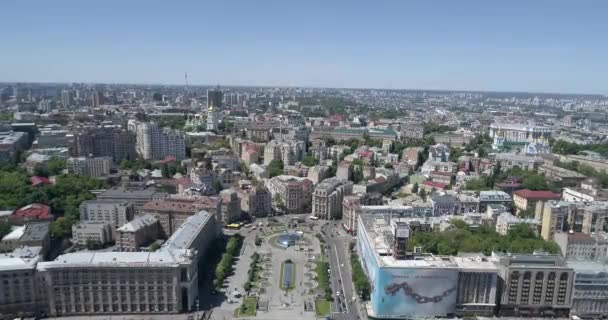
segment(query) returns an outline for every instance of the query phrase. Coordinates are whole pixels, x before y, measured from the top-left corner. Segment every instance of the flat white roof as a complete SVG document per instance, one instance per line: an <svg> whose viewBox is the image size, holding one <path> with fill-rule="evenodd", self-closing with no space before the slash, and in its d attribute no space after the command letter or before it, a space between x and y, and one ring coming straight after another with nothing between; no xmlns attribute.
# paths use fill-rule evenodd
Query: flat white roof
<svg viewBox="0 0 608 320"><path fill-rule="evenodd" d="M2 241L13 240L19 240L23 235L25 231L26 227L27 226L19 226L17 227L13 227L10 233L8 233L4 238L3 236Z"/></svg>

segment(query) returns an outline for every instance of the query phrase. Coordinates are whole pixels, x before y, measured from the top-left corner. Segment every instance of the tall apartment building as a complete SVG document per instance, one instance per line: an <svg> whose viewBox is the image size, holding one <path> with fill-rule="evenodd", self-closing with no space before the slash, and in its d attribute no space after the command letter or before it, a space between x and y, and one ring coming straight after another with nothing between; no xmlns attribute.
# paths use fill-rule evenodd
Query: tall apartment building
<svg viewBox="0 0 608 320"><path fill-rule="evenodd" d="M190 217L183 224L160 249L154 252L78 252L61 255L54 261L38 263L37 269L40 279L40 287L47 292L48 315L55 317L72 315L127 314L150 314L186 312L195 308L198 295L198 262L210 244L218 236L214 215L203 211Z"/></svg>
<svg viewBox="0 0 608 320"><path fill-rule="evenodd" d="M222 107L223 94L218 85L215 89L211 89L207 90L207 107L211 107L212 106L218 109L221 109Z"/></svg>
<svg viewBox="0 0 608 320"><path fill-rule="evenodd" d="M159 160L163 159L168 155L174 156L179 161L180 161L186 158L185 151L185 136L183 132L178 130L173 130L169 128L161 128L155 123L136 123L136 147L137 151L142 158L148 160Z"/></svg>
<svg viewBox="0 0 608 320"><path fill-rule="evenodd" d="M85 157L93 156L94 157L111 157L116 164L123 160L136 160L136 152L135 148L136 144L135 133L118 128L102 127L95 128L91 128L78 132L74 136L74 151L76 156Z"/></svg>
<svg viewBox="0 0 608 320"><path fill-rule="evenodd" d="M68 171L68 173L85 176L100 177L106 176L110 174L111 169L112 165L112 157L72 157L67 159L66 167Z"/></svg>
<svg viewBox="0 0 608 320"><path fill-rule="evenodd" d="M87 222L100 222L108 224L112 227L112 229L125 224L133 219L135 214L135 207L134 203L128 201L122 200L99 199L95 200L90 200L82 202L79 208L80 210L80 220Z"/></svg>
<svg viewBox="0 0 608 320"><path fill-rule="evenodd" d="M291 140L287 141L279 140L273 140L265 145L264 150L264 164L267 165L273 160L281 160L284 165L292 165L299 161L303 159L305 148L305 141Z"/></svg>
<svg viewBox="0 0 608 320"><path fill-rule="evenodd" d="M574 278L573 269L567 266L562 258L557 255L550 255L543 253L537 254L493 254L492 257L500 267L500 283L501 291L499 316L524 317L540 316L569 317Z"/></svg>
<svg viewBox="0 0 608 320"><path fill-rule="evenodd" d="M541 222L541 237L546 240L554 240L554 235L558 232L567 231L569 230L565 230L569 224L570 215L573 210L573 204L565 201L550 201L543 205L537 204L536 216Z"/></svg>
<svg viewBox="0 0 608 320"><path fill-rule="evenodd" d="M352 174L352 166L349 162L343 161L337 166L336 175L336 177L341 179L345 181L347 181L351 180Z"/></svg>
<svg viewBox="0 0 608 320"><path fill-rule="evenodd" d="M312 182L305 178L284 175L280 175L268 180L265 184L272 196L272 203L275 210L282 213L289 214L296 214L305 213L310 208L312 196Z"/></svg>
<svg viewBox="0 0 608 320"><path fill-rule="evenodd" d="M221 219L220 223L225 225L240 220L241 216L241 203L236 191L232 189L227 189L220 192L221 202L220 208L221 214Z"/></svg>
<svg viewBox="0 0 608 320"><path fill-rule="evenodd" d="M312 198L312 214L317 217L328 220L341 218L342 212L342 204L344 196L350 195L352 193L353 183L350 181L345 181L335 177L324 180L315 187Z"/></svg>
<svg viewBox="0 0 608 320"><path fill-rule="evenodd" d="M249 214L252 217L264 217L272 213L272 200L270 191L264 186L252 186L249 187L237 189L237 194L240 200L241 208L242 212Z"/></svg>

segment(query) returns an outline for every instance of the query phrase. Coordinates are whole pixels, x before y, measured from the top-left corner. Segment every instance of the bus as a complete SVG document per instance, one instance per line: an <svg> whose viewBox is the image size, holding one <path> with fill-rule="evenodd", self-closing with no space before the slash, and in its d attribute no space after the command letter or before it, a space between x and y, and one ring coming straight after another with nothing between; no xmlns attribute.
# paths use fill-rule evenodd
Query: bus
<svg viewBox="0 0 608 320"><path fill-rule="evenodd" d="M241 226L240 224L236 223L231 223L233 224L229 224L224 228L231 230L240 230Z"/></svg>

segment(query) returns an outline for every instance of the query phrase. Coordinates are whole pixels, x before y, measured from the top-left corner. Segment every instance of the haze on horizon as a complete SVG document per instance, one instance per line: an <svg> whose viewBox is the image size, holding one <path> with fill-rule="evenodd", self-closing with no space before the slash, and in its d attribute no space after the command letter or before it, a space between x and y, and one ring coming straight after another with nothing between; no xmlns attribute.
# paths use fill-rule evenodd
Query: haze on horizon
<svg viewBox="0 0 608 320"><path fill-rule="evenodd" d="M418 89L608 94L607 43L601 40L608 34L608 24L603 16L608 8L606 1L510 1L505 3L437 1L398 2L394 1L330 1L285 2L281 1L182 1L178 2L148 1L120 1L88 2L68 0L32 2L9 0L3 3L3 11L7 13L0 22L0 28L6 32L0 46L3 58L0 62L0 82L80 82L105 83L184 84L184 72L188 72L190 84L222 84L240 86L286 86L352 88Z"/></svg>

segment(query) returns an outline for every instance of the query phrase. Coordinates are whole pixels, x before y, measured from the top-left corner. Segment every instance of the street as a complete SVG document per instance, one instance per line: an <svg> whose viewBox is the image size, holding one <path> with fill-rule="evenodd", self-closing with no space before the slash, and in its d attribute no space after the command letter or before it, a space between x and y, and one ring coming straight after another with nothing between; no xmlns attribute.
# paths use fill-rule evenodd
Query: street
<svg viewBox="0 0 608 320"><path fill-rule="evenodd" d="M359 300L354 291L352 280L352 274L350 262L350 254L347 250L352 237L344 232L339 223L331 222L322 227L323 234L328 248L327 253L331 271L330 278L334 299L332 306L332 319L362 319L360 309ZM353 297L356 297L356 301L353 301Z"/></svg>

